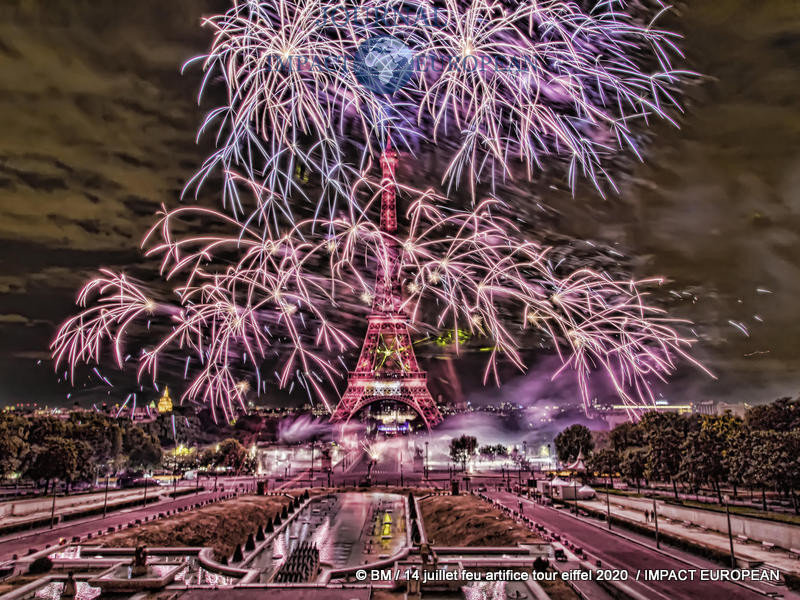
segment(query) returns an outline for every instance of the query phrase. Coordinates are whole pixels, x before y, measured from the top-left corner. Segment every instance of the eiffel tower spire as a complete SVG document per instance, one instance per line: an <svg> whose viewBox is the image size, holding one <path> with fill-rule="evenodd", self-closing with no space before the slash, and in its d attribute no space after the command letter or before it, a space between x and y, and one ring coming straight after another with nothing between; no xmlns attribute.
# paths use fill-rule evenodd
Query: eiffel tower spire
<svg viewBox="0 0 800 600"><path fill-rule="evenodd" d="M368 321L367 331L355 369L349 372L347 389L331 417L331 422L347 422L367 405L384 400L406 404L419 415L426 427L430 429L441 421L441 415L427 387L427 374L418 367L408 326L408 318L402 310L399 251L396 238L397 224L395 170L398 162L398 154L389 145L381 156L382 178L380 229L384 237L384 256L378 260L374 295Z"/></svg>

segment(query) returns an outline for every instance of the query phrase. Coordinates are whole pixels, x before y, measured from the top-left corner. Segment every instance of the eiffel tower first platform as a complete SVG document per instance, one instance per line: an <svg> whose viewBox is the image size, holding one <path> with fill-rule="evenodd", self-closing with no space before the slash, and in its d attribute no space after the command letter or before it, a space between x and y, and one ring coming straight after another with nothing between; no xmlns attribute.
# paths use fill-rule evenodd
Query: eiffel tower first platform
<svg viewBox="0 0 800 600"><path fill-rule="evenodd" d="M384 401L390 401L405 404L419 416L428 430L443 420L427 386L427 374L418 367L409 330L409 319L402 309L399 251L395 237L397 226L395 171L398 160L397 153L389 147L381 156L382 182L380 228L385 237L386 258L378 262L374 294L365 337L355 369L349 372L347 388L330 419L332 423L347 423L367 405Z"/></svg>

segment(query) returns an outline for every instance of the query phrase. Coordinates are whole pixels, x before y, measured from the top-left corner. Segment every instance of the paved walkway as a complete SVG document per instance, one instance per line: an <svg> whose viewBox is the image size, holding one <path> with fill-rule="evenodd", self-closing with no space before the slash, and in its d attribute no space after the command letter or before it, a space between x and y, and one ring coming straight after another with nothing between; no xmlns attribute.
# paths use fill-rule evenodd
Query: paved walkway
<svg viewBox="0 0 800 600"><path fill-rule="evenodd" d="M65 516L90 510L102 508L105 502L103 492L76 499L68 496L57 496L55 515L63 520ZM2 526L21 525L49 518L52 510L52 495L49 500L45 498L45 503L50 505L38 510L32 510L21 515L6 515L2 517ZM144 498L144 488L133 490L115 490L109 492L107 506L109 512L117 509L118 505ZM163 487L151 486L147 493L148 499L173 492L171 486L168 490ZM66 501L73 501L73 504L64 505ZM24 504L24 502L13 502L17 505ZM42 504L42 499L38 499L38 503ZM24 510L24 507L20 507L16 510Z"/></svg>
<svg viewBox="0 0 800 600"><path fill-rule="evenodd" d="M112 527L123 526L138 519L154 519L159 513L181 509L185 510L193 508L194 503L215 502L233 495L234 492L202 492L181 497L174 499L167 499L147 506L121 510L109 514L105 519L101 516L68 522L51 529L40 529L13 535L0 539L0 560L9 559L14 553L22 557L31 549L41 550L46 547L56 544L62 538L83 537L89 534L96 535Z"/></svg>
<svg viewBox="0 0 800 600"><path fill-rule="evenodd" d="M780 549L768 550L761 547L759 542L744 543L734 538L734 553L736 557L772 565L784 571L800 574L800 558L789 552ZM687 526L674 520L668 520L659 516L658 523L660 532L669 534L701 544L724 553L729 553L730 549L728 534L710 530ZM628 506L622 506L611 496L610 500L613 525L613 518L618 517L635 522L653 531L653 536L655 527L653 521L645 521L644 508L640 511ZM580 501L578 506L583 506L602 513L606 512L606 506L605 497L592 501ZM649 509L653 505L648 501L642 504Z"/></svg>
<svg viewBox="0 0 800 600"><path fill-rule="evenodd" d="M560 534L562 540L567 539L584 550L592 561L600 559L604 568L626 569L630 575L625 584L641 597L650 600L755 600L771 593L778 593L788 599L799 600L799 596L783 587L752 582L744 584L722 581L692 581L646 580L637 578L637 573L643 573L649 569L665 569L677 572L687 569L709 569L717 571L725 567L708 560L671 547L660 551L651 546L652 540L619 528L611 531L599 520L572 515L565 509L558 509L535 504L528 499L504 492L487 492L488 496L495 499L512 510L516 510L521 500L526 516Z"/></svg>

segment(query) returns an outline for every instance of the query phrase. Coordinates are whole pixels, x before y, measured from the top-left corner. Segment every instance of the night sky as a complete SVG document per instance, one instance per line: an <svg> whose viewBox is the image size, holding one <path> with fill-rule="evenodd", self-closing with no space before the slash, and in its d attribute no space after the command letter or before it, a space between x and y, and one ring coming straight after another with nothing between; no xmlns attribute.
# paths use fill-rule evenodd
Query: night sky
<svg viewBox="0 0 800 600"><path fill-rule="evenodd" d="M669 282L653 297L677 316L693 320L700 341L694 354L719 376L716 381L687 368L663 394L670 400L766 401L798 392L800 265L800 101L800 13L795 2L691 1L668 18L669 26L683 34L688 67L705 76L687 87L680 131L659 123L646 146L646 164L633 166L618 178L621 194L603 201L592 189L580 187L574 196L534 181L511 192L533 207L530 197L544 199L548 212L528 211L525 235L547 241L585 239L592 243L568 242L577 252L617 258L636 276L665 275ZM124 387L110 391L95 382L66 399L71 387L58 382L49 361L48 344L58 324L73 311L77 290L96 268L106 266L146 273L153 267L142 259L137 247L160 205L177 207L183 186L205 158L208 147L195 145L195 132L208 106L197 107L199 68L180 75L181 64L207 49L210 34L199 26L202 15L225 8L225 2L183 0L122 2L40 0L4 2L0 12L0 291L0 404L34 402L66 405L118 399ZM577 402L576 390L566 381L552 384L545 378L553 364L549 356L533 356L530 373L511 379L503 389L482 390L464 376L465 393L472 399ZM425 362L435 373L447 373L429 356ZM748 337L729 321L745 326Z"/></svg>

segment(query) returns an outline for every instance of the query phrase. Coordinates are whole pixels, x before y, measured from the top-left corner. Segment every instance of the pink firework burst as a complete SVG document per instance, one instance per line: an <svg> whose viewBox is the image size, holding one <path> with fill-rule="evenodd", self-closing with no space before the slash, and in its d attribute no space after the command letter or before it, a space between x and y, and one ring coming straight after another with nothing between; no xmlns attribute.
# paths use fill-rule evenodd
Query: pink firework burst
<svg viewBox="0 0 800 600"><path fill-rule="evenodd" d="M467 213L444 213L436 205L444 200L433 192L399 186L401 193L412 197L407 212L408 231L394 238L383 233L367 218L322 220L326 236L314 235L320 220L302 221L282 236L273 236L217 211L193 207L164 212L147 237L148 255L161 257L161 272L167 282L176 282L172 303L158 303L127 278L107 272L84 288L78 300L86 309L63 325L52 344L57 365L100 362L103 344L111 345L117 366L123 366L122 349L135 320L165 319L170 329L153 344L141 347L137 356L139 376L157 377L159 361L181 355L197 364L185 396L231 415L250 389L264 390L260 367L280 363L279 386L288 387L297 379L330 409L329 396L344 365L334 359L355 345L337 317L354 297L369 302L375 293L374 266L382 262L387 278L395 259L405 293L403 306L419 331L468 330L491 343L484 378L497 377L497 361L502 356L524 370L523 345L527 330L533 329L557 351L563 365L556 374L574 372L585 404L591 399L587 381L592 371L604 370L624 404L653 404L650 381L665 378L674 370L676 357L692 360L686 352L693 341L680 336L662 310L646 306L641 289L657 281L623 282L586 268L559 276L550 265L547 248L518 239L512 223L491 213L498 201L484 201ZM174 231L179 220L199 216L214 230L229 229L231 233L177 236ZM364 197L367 209L381 198L381 185L362 177L352 193ZM401 250L399 257L390 258L389 241Z"/></svg>

